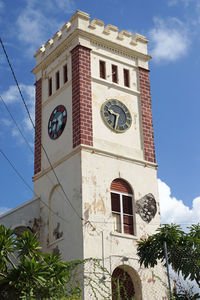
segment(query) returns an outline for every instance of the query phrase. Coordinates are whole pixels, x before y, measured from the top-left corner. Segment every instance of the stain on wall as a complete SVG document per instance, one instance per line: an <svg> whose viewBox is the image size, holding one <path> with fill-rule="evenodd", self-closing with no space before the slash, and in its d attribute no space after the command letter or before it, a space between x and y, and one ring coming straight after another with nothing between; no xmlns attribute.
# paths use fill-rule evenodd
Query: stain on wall
<svg viewBox="0 0 200 300"><path fill-rule="evenodd" d="M63 231L60 231L60 223L57 223L57 225L53 232L53 237L54 235L55 239L58 239L62 237L63 235Z"/></svg>

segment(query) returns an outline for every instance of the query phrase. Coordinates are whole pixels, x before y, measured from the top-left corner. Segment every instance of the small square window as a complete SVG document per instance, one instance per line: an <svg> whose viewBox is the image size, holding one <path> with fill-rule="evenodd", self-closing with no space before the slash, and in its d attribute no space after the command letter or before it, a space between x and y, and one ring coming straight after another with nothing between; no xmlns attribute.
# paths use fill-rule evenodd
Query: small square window
<svg viewBox="0 0 200 300"><path fill-rule="evenodd" d="M117 83L118 83L118 69L116 65L112 65L112 82Z"/></svg>
<svg viewBox="0 0 200 300"><path fill-rule="evenodd" d="M124 86L129 87L130 87L129 72L129 70L125 69L124 70Z"/></svg>
<svg viewBox="0 0 200 300"><path fill-rule="evenodd" d="M100 59L99 63L100 77L101 78L106 79L106 68L105 61L101 61Z"/></svg>
<svg viewBox="0 0 200 300"><path fill-rule="evenodd" d="M56 73L56 90L60 88L60 75L59 71L57 72Z"/></svg>
<svg viewBox="0 0 200 300"><path fill-rule="evenodd" d="M67 64L63 66L63 83L66 83L68 80L68 73Z"/></svg>
<svg viewBox="0 0 200 300"><path fill-rule="evenodd" d="M48 81L48 93L50 97L52 94L52 78L49 78Z"/></svg>

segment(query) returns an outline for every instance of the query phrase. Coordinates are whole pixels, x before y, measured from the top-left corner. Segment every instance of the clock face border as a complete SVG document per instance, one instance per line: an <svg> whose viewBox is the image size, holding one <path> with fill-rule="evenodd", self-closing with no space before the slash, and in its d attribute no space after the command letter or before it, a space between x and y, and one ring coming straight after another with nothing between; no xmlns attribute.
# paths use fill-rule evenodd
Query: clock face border
<svg viewBox="0 0 200 300"><path fill-rule="evenodd" d="M132 118L131 114L129 110L125 104L119 100L114 98L110 98L112 99L107 100L102 104L101 109L101 115L104 122L108 128L109 128L116 133L123 133L125 132L131 127L132 123ZM105 115L105 108L110 101L111 105L109 106L115 105L121 108L123 112L128 118L129 122L128 123L126 119L125 125L127 126L127 127L123 129L113 128L113 124L111 124L108 122L108 118Z"/></svg>
<svg viewBox="0 0 200 300"><path fill-rule="evenodd" d="M48 133L49 137L53 140L55 140L61 136L65 128L67 121L67 111L65 106L63 105L57 105L53 110L49 118L48 125ZM60 120L61 123L57 131L52 134L53 130L52 129L53 126L57 126L57 125L59 122L58 117L61 116L62 114L62 120ZM54 125L52 122L55 119L57 119L55 123Z"/></svg>

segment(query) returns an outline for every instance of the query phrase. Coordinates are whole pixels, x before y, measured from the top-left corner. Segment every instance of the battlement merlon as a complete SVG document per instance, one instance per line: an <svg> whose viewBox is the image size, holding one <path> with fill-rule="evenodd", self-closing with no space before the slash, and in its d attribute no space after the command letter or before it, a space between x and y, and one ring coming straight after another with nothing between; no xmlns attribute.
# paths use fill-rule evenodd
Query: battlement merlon
<svg viewBox="0 0 200 300"><path fill-rule="evenodd" d="M90 23L90 18L89 14L79 11L77 11L71 18L69 22L68 22L62 26L61 30L57 31L52 38L51 38L43 45L38 49L34 56L36 59L36 67L32 70L35 74L45 66L50 57L56 55L55 53L62 51L63 48L69 47L71 51L77 44L81 44L81 45L92 49L91 42L96 42L105 45L114 49L120 50L129 55L136 57L138 60L138 66L148 69L148 62L151 58L147 52L147 47L148 41L144 36L137 34L132 35L129 31L123 30L119 31L117 27L113 25L109 24L105 26L103 21L97 19L93 19Z"/></svg>

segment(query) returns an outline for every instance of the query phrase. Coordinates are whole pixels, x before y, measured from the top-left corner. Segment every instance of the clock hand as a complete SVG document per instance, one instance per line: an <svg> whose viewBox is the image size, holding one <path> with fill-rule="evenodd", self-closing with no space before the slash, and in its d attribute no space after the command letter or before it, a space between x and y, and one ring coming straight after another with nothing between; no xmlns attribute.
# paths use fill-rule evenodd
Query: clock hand
<svg viewBox="0 0 200 300"><path fill-rule="evenodd" d="M57 119L57 132L60 127L61 127L62 123L62 114L60 114Z"/></svg>
<svg viewBox="0 0 200 300"><path fill-rule="evenodd" d="M52 123L52 131L55 132L56 131L57 133L58 120L56 119L57 120L53 120Z"/></svg>
<svg viewBox="0 0 200 300"><path fill-rule="evenodd" d="M54 132L56 128L57 122L58 121L54 120L52 122L52 131Z"/></svg>
<svg viewBox="0 0 200 300"><path fill-rule="evenodd" d="M118 121L120 114L119 114L115 112L111 109L108 109L108 110L111 114L116 116L115 121L115 125L114 129L118 128L117 127Z"/></svg>
<svg viewBox="0 0 200 300"><path fill-rule="evenodd" d="M108 109L109 112L114 115L118 115L119 114L115 112L111 109Z"/></svg>
<svg viewBox="0 0 200 300"><path fill-rule="evenodd" d="M118 114L116 114L115 125L114 129L117 129L118 121L120 115Z"/></svg>

